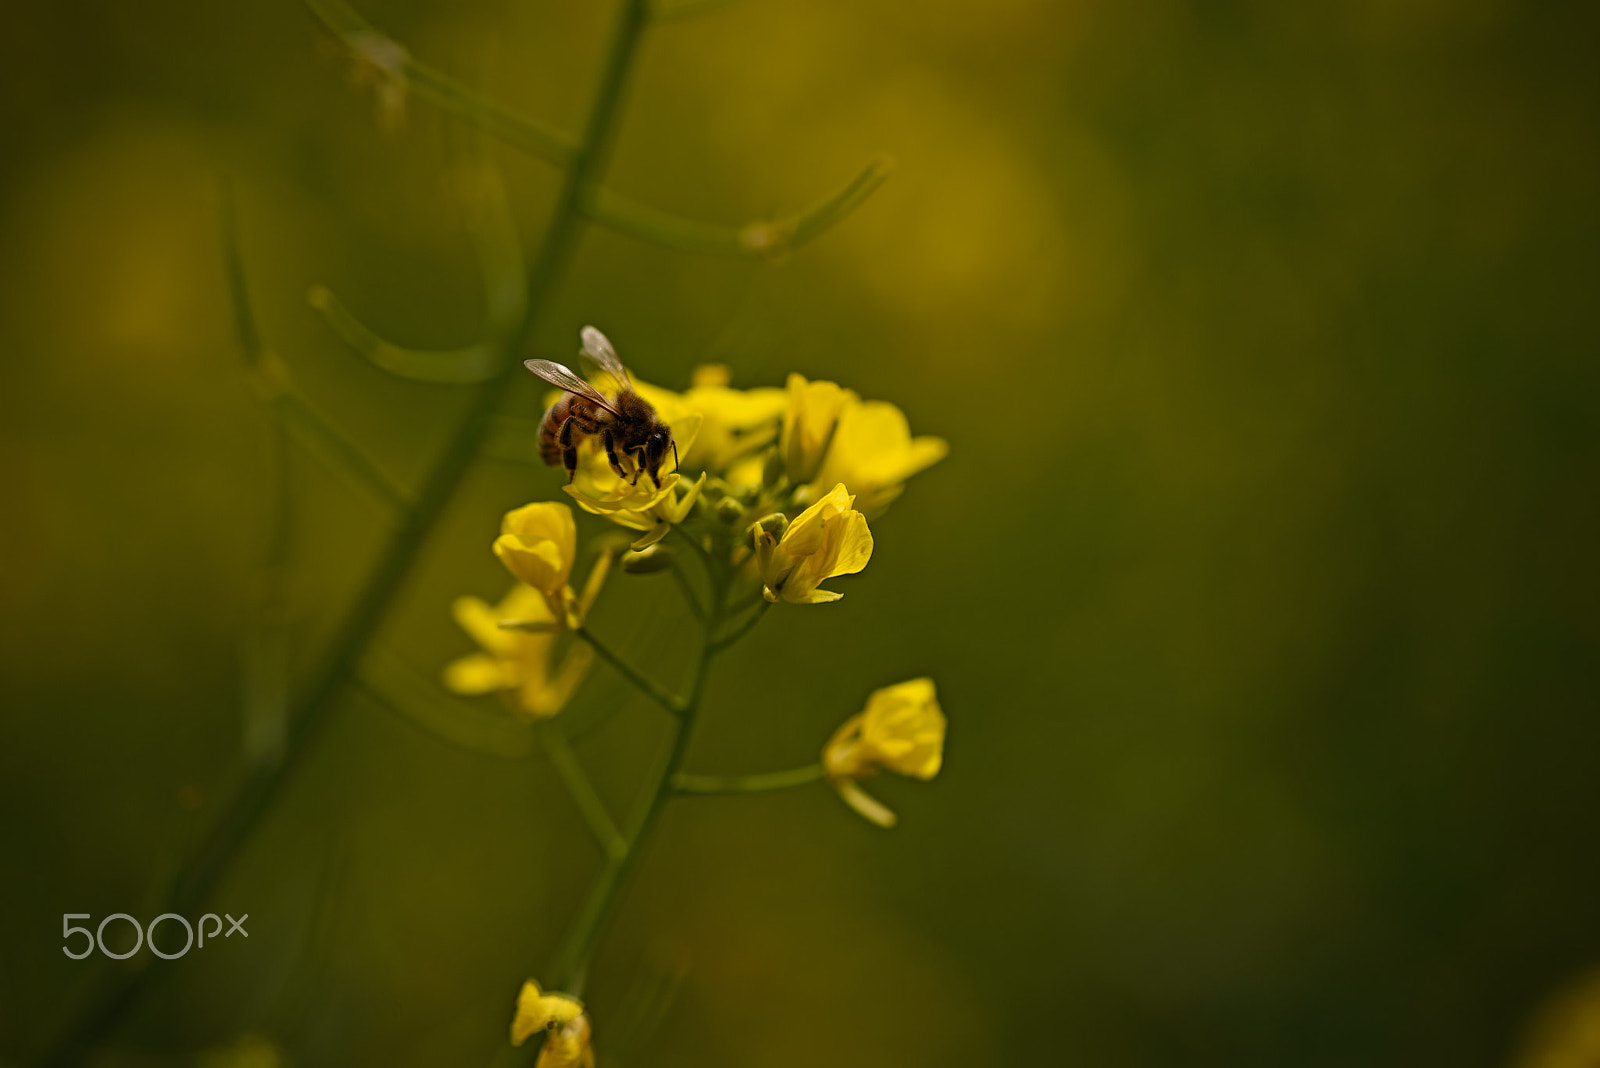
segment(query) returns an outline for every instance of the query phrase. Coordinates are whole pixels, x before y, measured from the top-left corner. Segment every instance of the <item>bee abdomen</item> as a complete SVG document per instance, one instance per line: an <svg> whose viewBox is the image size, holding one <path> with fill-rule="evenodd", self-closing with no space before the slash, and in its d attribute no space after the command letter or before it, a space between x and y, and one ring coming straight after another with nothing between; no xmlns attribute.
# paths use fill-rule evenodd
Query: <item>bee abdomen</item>
<svg viewBox="0 0 1600 1068"><path fill-rule="evenodd" d="M564 418L556 418L557 409L563 406L559 404L548 409L539 426L537 437L539 456L547 466L562 466L562 450L557 438L560 425Z"/></svg>
<svg viewBox="0 0 1600 1068"><path fill-rule="evenodd" d="M593 411L581 399L572 395L564 395L545 412L538 429L537 440L540 458L548 466L563 467L563 449L559 439L560 430L569 417L577 420L577 429L585 433L593 433L597 429Z"/></svg>

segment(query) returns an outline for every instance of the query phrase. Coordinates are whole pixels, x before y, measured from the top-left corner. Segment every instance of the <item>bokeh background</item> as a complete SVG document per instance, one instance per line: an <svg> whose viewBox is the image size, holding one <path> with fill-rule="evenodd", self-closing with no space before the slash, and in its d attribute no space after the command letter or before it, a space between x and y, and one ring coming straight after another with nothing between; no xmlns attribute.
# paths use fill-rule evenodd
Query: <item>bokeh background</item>
<svg viewBox="0 0 1600 1068"><path fill-rule="evenodd" d="M738 385L777 384L792 369L895 402L952 448L875 526L878 554L833 607L777 611L717 674L692 766L716 772L802 763L875 686L932 673L952 725L940 779L874 785L903 818L892 834L867 826L825 790L682 802L667 813L588 992L602 1030L641 972L683 969L678 999L633 1064L718 1066L1544 1064L1539 1021L1600 963L1597 401L1598 32L1585 5L1369 0L1349 3L753 0L653 30L642 52L609 184L641 200L730 224L807 203L886 149L900 167L855 218L778 264L699 259L592 229L530 353L569 359L580 324L601 324L642 378L679 386L698 362L728 362ZM245 387L219 255L216 176L232 178L245 263L266 338L308 394L403 481L422 472L461 408L460 392L388 379L342 346L304 300L322 282L388 335L419 347L472 340L484 306L471 248L443 177L464 140L456 123L418 100L393 133L295 2L9 4L0 49L0 437L4 450L0 767L0 1058L32 1064L100 967L59 953L62 912L153 914L166 880L244 775L241 644L271 523L271 427ZM546 763L468 754L354 696L216 894L216 910L250 914L249 933L172 964L100 1056L103 1065L172 1065L268 1042L288 1064L484 1065L502 1041L517 984L547 964L599 859ZM569 129L584 115L614 4L368 0L360 10L433 65ZM427 675L469 647L446 614L453 596L503 592L488 545L503 509L557 494L558 474L487 460L473 473L386 629L383 643ZM296 462L292 661L308 669L390 528L382 508L304 458ZM621 805L659 737L650 711L603 673L568 713L607 795ZM662 579L618 579L596 624L649 660L682 625ZM521 229L536 240L556 183L543 164L498 152ZM509 407L536 417L540 394L530 380Z"/></svg>

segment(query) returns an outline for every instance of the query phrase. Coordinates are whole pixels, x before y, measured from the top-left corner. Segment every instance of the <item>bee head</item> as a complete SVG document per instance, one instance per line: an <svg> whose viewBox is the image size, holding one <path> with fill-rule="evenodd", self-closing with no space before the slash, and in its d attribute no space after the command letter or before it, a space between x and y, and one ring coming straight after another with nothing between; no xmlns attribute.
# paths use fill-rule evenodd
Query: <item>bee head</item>
<svg viewBox="0 0 1600 1068"><path fill-rule="evenodd" d="M643 449L643 466L654 482L659 488L660 482L659 471L670 448L676 461L676 448L670 428L664 425L657 425L646 440Z"/></svg>

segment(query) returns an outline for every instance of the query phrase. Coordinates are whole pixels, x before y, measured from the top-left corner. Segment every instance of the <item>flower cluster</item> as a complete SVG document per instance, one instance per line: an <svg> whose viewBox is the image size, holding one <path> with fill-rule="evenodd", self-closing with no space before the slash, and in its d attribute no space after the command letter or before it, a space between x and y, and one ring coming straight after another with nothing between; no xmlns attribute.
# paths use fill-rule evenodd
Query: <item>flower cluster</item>
<svg viewBox="0 0 1600 1068"><path fill-rule="evenodd" d="M541 432L541 457L570 471L564 492L581 509L630 532L614 549L601 548L579 593L572 584L580 553L575 513L566 503L536 502L506 512L491 549L517 583L497 605L466 596L454 604L455 618L481 648L446 667L445 684L461 694L499 694L516 714L531 721L552 716L566 705L600 657L689 731L703 691L701 678L713 656L752 628L772 604L808 605L838 601L842 595L822 584L866 569L874 553L872 522L901 494L908 479L944 457L947 444L935 437L912 437L906 416L891 403L866 400L836 383L790 375L784 388L734 389L725 368L704 366L681 393L630 379L602 334L586 328L583 348L605 372L586 382L558 363L530 360L529 369L560 389ZM919 678L880 689L832 735L816 762L803 768L741 776L699 776L681 772L679 744L647 790L650 812L673 793L744 792L827 781L854 810L879 827L893 827L897 817L859 784L883 770L928 781L941 767L946 723L931 679ZM586 622L615 562L625 574L673 573L700 629L701 653L687 696L677 696L594 635ZM543 1031L539 1068L580 1068L594 1064L589 1016L576 996L544 992L531 979L522 989L510 1035L516 1046ZM538 733L614 865L639 844L621 834L555 726ZM585 963L613 883L601 881L601 904L586 911L566 963Z"/></svg>
<svg viewBox="0 0 1600 1068"><path fill-rule="evenodd" d="M837 600L841 595L818 588L823 579L859 572L871 558L872 537L866 521L882 514L914 475L940 460L948 450L942 438L912 436L904 413L888 402L862 400L855 392L828 381L812 381L792 373L785 388L733 389L723 367L703 367L695 373L690 388L680 394L641 382L632 386L672 432L679 460L657 485L634 469L618 474L597 442L580 449L579 467L566 491L582 508L642 534L632 545L637 552L663 539L675 527L686 527L697 508L707 521L690 533L705 549L715 547L729 530L750 540L729 546L737 564L750 559L768 601L807 604ZM612 396L618 384L607 376L594 384Z"/></svg>

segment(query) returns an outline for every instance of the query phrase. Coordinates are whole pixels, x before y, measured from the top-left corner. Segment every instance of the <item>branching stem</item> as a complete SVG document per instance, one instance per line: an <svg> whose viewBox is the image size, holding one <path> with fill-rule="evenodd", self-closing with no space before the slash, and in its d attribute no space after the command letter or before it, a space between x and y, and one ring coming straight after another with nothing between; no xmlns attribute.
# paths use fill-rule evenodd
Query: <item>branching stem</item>
<svg viewBox="0 0 1600 1068"><path fill-rule="evenodd" d="M180 873L164 911L195 915L304 760L405 583L434 529L478 455L506 389L569 264L583 223L578 210L580 191L596 183L603 171L615 131L618 106L647 16L645 0L628 0L619 21L582 137L571 152L550 220L527 277L528 297L519 320L504 338L501 360L494 376L475 386L459 423L401 519L289 719L281 761L256 767ZM162 968L109 969L80 1007L45 1062L52 1066L79 1065L118 1025L146 988L148 977ZM345 7L313 2L319 16ZM259 340L242 330L246 347L259 348ZM254 318L241 310L238 322L253 324Z"/></svg>
<svg viewBox="0 0 1600 1068"><path fill-rule="evenodd" d="M618 859L627 851L628 845L559 726L545 719L536 726L536 734L572 799L609 860Z"/></svg>
<svg viewBox="0 0 1600 1068"><path fill-rule="evenodd" d="M675 696L634 668L585 627L579 627L572 632L592 647L596 653L637 689L674 716L682 716L686 707L686 701Z"/></svg>
<svg viewBox="0 0 1600 1068"><path fill-rule="evenodd" d="M772 772L722 776L679 773L672 778L672 788L675 793L686 795L702 795L763 792L796 787L819 781L825 776L821 763L814 763L803 767Z"/></svg>
<svg viewBox="0 0 1600 1068"><path fill-rule="evenodd" d="M712 642L712 651L720 651L735 643L742 638L759 623L770 606L770 602L762 599L755 611L749 613L746 618L736 625L729 631Z"/></svg>

